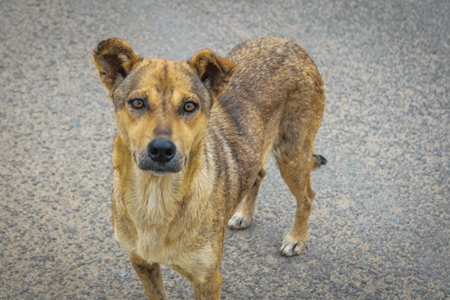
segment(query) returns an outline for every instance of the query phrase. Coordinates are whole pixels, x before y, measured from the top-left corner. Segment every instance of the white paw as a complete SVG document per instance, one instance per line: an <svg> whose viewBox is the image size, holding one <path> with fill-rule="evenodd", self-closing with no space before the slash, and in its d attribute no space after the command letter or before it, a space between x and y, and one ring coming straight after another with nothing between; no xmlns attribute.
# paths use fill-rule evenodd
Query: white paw
<svg viewBox="0 0 450 300"><path fill-rule="evenodd" d="M305 246L306 242L298 240L295 240L289 236L287 236L283 241L282 245L280 249L281 255L287 256L291 256L298 255L302 252Z"/></svg>
<svg viewBox="0 0 450 300"><path fill-rule="evenodd" d="M236 212L230 220L229 219L228 226L231 229L244 229L248 228L251 224L252 218L243 215L239 212Z"/></svg>

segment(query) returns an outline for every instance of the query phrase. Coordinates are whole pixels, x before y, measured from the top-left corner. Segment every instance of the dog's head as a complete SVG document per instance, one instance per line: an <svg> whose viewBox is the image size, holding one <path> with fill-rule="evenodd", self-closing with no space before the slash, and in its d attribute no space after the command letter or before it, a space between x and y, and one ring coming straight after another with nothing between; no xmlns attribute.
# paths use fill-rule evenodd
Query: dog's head
<svg viewBox="0 0 450 300"><path fill-rule="evenodd" d="M225 91L235 70L233 63L216 55L211 50L201 50L187 62L152 59L146 59L139 57L127 43L119 39L110 39L100 43L93 53L94 62L97 68L101 83L108 89L115 108L118 132L122 140L129 145L133 158L140 169L149 170L156 174L161 175L170 172L179 172L183 167L191 152L196 150L204 135L204 131L212 108L220 95Z"/></svg>

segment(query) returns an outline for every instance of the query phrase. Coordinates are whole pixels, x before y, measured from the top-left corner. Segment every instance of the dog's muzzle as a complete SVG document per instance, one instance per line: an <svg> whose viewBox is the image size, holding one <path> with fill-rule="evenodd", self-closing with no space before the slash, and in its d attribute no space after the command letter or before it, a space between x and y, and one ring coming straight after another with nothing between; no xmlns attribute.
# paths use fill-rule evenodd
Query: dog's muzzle
<svg viewBox="0 0 450 300"><path fill-rule="evenodd" d="M175 157L176 151L177 150L175 144L171 141L167 139L154 139L148 146L148 156L150 157L152 161L162 164L164 164L170 161Z"/></svg>
<svg viewBox="0 0 450 300"><path fill-rule="evenodd" d="M157 175L163 175L169 172L178 172L182 169L184 162L181 154L177 152L177 147L171 140L167 139L155 139L149 143L147 147L147 151L142 153L137 157L136 162L139 168L143 170L148 170L152 172Z"/></svg>

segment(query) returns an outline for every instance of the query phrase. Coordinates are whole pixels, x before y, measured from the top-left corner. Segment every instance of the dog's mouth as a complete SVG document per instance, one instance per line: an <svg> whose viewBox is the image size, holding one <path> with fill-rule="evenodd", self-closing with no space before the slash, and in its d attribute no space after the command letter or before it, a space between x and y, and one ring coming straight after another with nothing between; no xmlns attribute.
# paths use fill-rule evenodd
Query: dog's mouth
<svg viewBox="0 0 450 300"><path fill-rule="evenodd" d="M159 170L150 170L150 173L151 171L154 175L158 176L162 176L168 173L168 172L162 169L157 169Z"/></svg>
<svg viewBox="0 0 450 300"><path fill-rule="evenodd" d="M133 151L133 157L136 164L141 170L145 171L149 171L158 176L162 176L168 173L176 173L181 171L185 163L186 159L181 157L182 156L178 154L169 161L162 163L152 160L149 156L145 154L137 155Z"/></svg>

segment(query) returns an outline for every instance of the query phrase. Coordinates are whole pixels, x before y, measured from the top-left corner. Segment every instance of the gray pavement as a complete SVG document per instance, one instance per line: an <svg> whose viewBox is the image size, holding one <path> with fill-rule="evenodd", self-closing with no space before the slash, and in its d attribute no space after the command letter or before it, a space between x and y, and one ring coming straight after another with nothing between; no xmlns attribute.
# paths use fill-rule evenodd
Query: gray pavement
<svg viewBox="0 0 450 300"><path fill-rule="evenodd" d="M113 36L126 39L140 55L185 60L202 48L209 48L224 56L234 45L249 38L276 35L292 39L302 45L314 59L324 79L328 96L326 111L316 144L316 151L328 158L328 165L314 172L312 180L317 193L310 221L310 234L306 249L301 256L286 259L277 253L283 234L287 232L294 216L294 201L271 161L260 192L257 215L248 231L227 232L222 268L224 281L222 299L450 299L450 142L450 1L230 1L102 1L2 0L0 4L0 193L0 299L144 299L143 290L122 249L113 239L110 221L111 148L115 129L113 108L106 91L100 86L91 58L91 52L99 41ZM164 268L164 279L170 299L190 299L194 295L187 281L170 270Z"/></svg>

